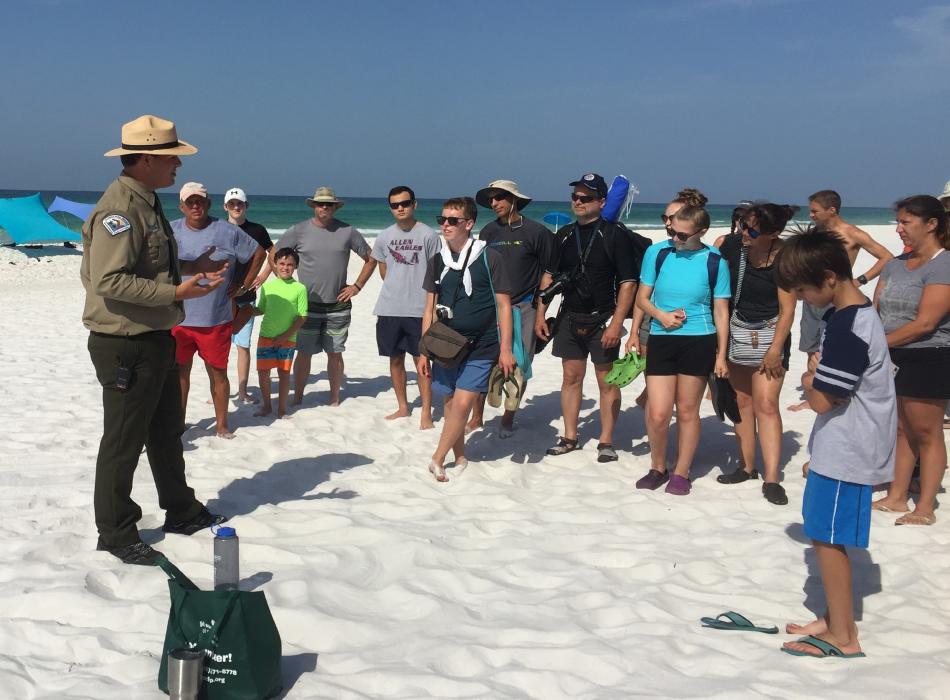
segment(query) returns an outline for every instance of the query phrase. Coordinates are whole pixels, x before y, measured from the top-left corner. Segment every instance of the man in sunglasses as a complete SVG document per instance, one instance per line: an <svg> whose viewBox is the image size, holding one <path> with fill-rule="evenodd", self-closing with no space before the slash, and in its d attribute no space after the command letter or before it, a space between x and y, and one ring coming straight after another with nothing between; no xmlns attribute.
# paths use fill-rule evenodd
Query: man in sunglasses
<svg viewBox="0 0 950 700"><path fill-rule="evenodd" d="M344 204L330 187L319 187L312 198L305 199L305 203L314 210L314 217L290 227L280 238L280 247L293 247L301 258L297 277L308 289L308 313L306 322L297 334L297 353L294 363L294 407L301 404L310 373L312 354L327 352L327 370L330 388L330 406L339 406L344 367L343 356L351 318L352 298L358 294L372 275L377 263L370 255L371 248L357 229L335 218L335 214ZM352 252L365 261L354 283L346 283L347 267ZM277 246L271 250L270 268L277 269L273 256Z"/></svg>
<svg viewBox="0 0 950 700"><path fill-rule="evenodd" d="M500 253L507 275L513 286L512 307L516 308L520 326L515 326L514 333L520 338L522 370L527 375L534 355L535 343L534 327L535 321L534 300L542 275L547 268L553 251L554 237L544 225L523 216L521 212L532 200L518 190L517 184L510 180L496 180L477 192L475 199L480 206L492 209L496 218L482 228L479 238ZM498 432L499 437L508 438L513 434L515 410L505 409ZM482 425L485 395L476 403L467 427L472 430ZM526 383L519 388L520 396L524 394Z"/></svg>
<svg viewBox="0 0 950 700"><path fill-rule="evenodd" d="M588 173L569 184L574 188L571 196L576 222L561 228L556 235L551 263L542 277L535 329L536 335L545 341L553 337L553 355L562 359L561 407L564 419L564 434L555 446L546 451L550 455L560 455L578 449L577 426L588 357L593 361L599 389L601 430L598 448L598 462L610 462L618 459L611 438L621 403L619 388L606 383L605 378L618 356L624 320L630 311L639 274L637 255L630 234L600 217L609 190L603 177L595 173ZM555 329L549 328L544 317L550 299L545 300L544 290L558 283L564 292Z"/></svg>
<svg viewBox="0 0 950 700"><path fill-rule="evenodd" d="M417 359L426 295L423 286L427 262L439 252L441 244L438 233L414 217L417 204L414 192L410 187L401 185L390 189L388 200L395 223L381 232L374 243L371 256L377 263L383 284L373 313L377 316L376 337L379 356L389 358L391 379L398 406L395 412L386 416L387 421L410 416L407 394L406 353ZM418 375L418 382L422 405L420 424L422 430L433 428L431 405L431 382L428 376Z"/></svg>

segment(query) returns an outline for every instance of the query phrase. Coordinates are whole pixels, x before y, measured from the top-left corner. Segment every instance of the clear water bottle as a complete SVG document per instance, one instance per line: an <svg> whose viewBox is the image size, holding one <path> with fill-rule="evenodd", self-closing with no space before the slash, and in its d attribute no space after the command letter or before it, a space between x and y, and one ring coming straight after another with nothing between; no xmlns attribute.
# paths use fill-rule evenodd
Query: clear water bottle
<svg viewBox="0 0 950 700"><path fill-rule="evenodd" d="M233 527L220 527L215 531L214 544L214 590L237 590L239 579L239 540Z"/></svg>

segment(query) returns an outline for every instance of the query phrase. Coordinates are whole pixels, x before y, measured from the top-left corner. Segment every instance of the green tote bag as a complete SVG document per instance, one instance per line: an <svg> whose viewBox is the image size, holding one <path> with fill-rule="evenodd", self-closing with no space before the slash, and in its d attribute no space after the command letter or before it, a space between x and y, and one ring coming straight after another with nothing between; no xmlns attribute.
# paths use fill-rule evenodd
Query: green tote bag
<svg viewBox="0 0 950 700"><path fill-rule="evenodd" d="M158 679L158 687L168 694L167 665L168 652L178 648L202 649L205 655L199 698L203 700L262 700L276 695L282 690L281 669L281 640L263 592L229 591L202 591L163 556L157 563L169 576L168 584L171 604Z"/></svg>

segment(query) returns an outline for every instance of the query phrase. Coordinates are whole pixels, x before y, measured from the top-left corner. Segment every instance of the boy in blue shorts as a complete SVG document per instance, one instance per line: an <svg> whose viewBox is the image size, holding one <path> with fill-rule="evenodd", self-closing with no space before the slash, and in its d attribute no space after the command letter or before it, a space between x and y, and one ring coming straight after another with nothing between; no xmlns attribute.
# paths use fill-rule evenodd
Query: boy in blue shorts
<svg viewBox="0 0 950 700"><path fill-rule="evenodd" d="M872 486L893 479L897 421L893 372L883 326L871 303L852 282L851 263L843 242L833 231L814 230L790 238L777 256L775 276L779 286L815 307L832 306L822 319L821 350L801 378L807 400L817 415L809 440L810 466L802 507L805 534L813 541L827 602L827 612L807 625L788 624L787 633L807 635L797 641L784 644L782 650L792 655L822 657L835 656L849 658L862 656L853 612L851 564L845 546L868 547Z"/></svg>
<svg viewBox="0 0 950 700"><path fill-rule="evenodd" d="M296 346L297 333L306 320L308 309L308 298L306 286L294 279L293 275L299 264L299 255L294 248L284 247L277 251L274 258L276 276L269 279L260 289L260 297L256 310L256 315L263 315L257 349L257 366L262 402L261 408L253 414L259 417L268 415L272 412L270 374L272 369L276 369L278 377L278 418L286 418L290 381L290 373Z"/></svg>

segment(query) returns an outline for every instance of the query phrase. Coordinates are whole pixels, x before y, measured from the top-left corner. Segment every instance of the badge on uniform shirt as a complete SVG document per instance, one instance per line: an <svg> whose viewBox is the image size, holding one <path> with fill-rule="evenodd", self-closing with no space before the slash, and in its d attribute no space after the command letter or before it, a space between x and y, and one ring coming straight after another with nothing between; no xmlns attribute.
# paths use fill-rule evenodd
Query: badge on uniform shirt
<svg viewBox="0 0 950 700"><path fill-rule="evenodd" d="M131 229L131 225L129 221L121 215L113 214L103 218L103 224L112 237L127 230Z"/></svg>

